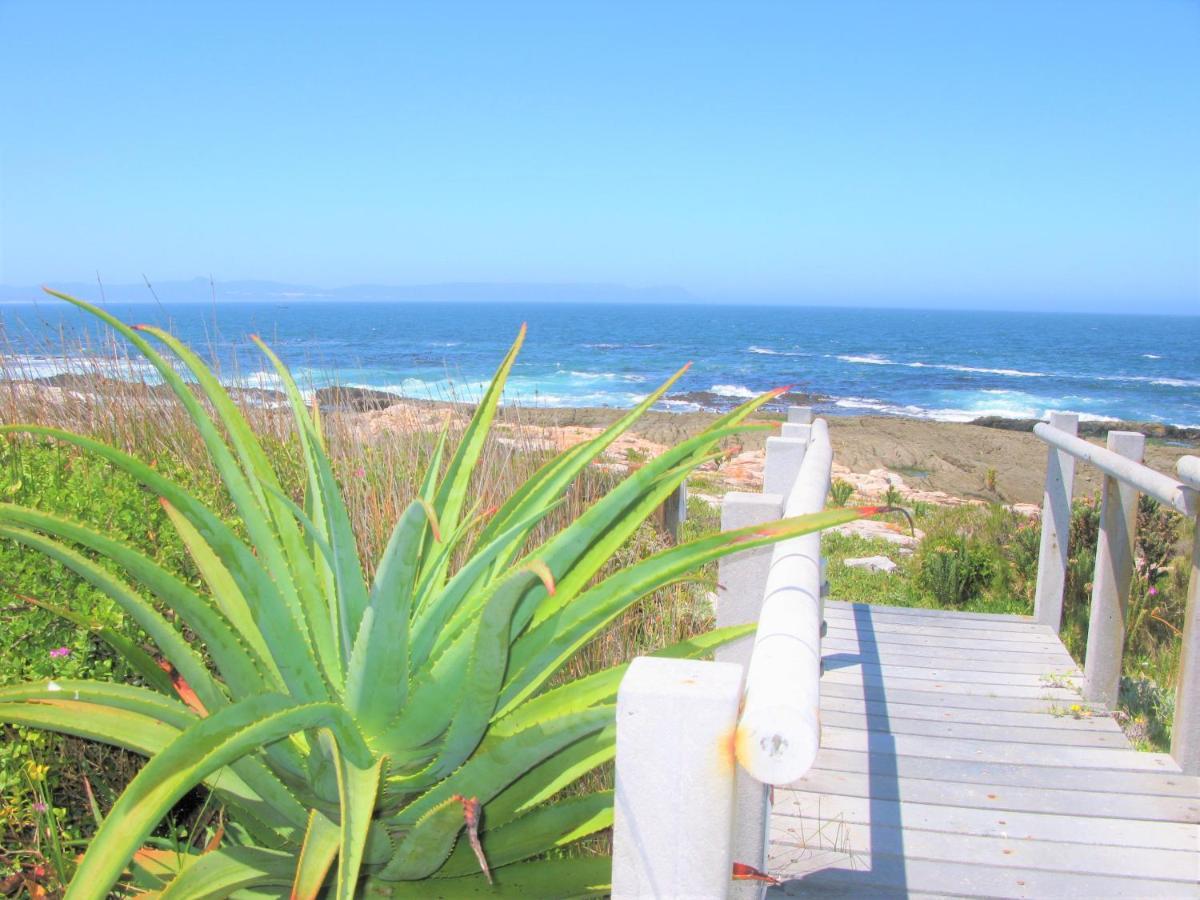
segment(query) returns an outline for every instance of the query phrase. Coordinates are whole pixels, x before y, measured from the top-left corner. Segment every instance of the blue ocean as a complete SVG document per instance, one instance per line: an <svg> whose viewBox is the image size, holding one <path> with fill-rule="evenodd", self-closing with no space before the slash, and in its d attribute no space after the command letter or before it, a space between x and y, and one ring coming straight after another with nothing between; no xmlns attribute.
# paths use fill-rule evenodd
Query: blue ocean
<svg viewBox="0 0 1200 900"><path fill-rule="evenodd" d="M1133 316L746 306L274 301L207 304L113 303L107 308L125 321L163 325L216 359L226 380L264 388L277 387L247 336L255 332L269 341L306 387L359 386L422 399L476 398L524 321L529 334L508 386L506 401L529 406L630 406L687 361L693 366L661 405L670 410L722 409L769 388L789 385L827 415L882 414L965 422L983 416L1038 418L1050 409L1075 411L1084 419L1121 419L1200 427L1200 317ZM63 302L0 304L0 323L8 363L37 378L68 370L60 341L104 345L95 325Z"/></svg>

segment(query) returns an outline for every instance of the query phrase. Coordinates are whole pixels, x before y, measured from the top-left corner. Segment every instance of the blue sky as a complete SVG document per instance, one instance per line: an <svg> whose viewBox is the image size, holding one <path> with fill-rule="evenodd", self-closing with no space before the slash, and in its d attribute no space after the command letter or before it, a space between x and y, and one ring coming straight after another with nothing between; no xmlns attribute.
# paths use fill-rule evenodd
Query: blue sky
<svg viewBox="0 0 1200 900"><path fill-rule="evenodd" d="M327 285L455 281L588 282L680 286L700 299L1194 312L1200 301L1200 4L1183 0L776 3L73 3L0 1L0 284L94 280L97 269L111 283L213 275L219 280L258 278Z"/></svg>

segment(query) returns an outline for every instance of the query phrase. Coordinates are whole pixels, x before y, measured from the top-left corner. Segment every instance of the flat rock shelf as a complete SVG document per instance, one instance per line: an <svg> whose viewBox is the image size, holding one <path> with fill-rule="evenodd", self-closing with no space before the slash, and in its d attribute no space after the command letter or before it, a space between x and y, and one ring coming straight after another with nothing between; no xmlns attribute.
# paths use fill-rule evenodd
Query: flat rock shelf
<svg viewBox="0 0 1200 900"><path fill-rule="evenodd" d="M1112 716L1080 699L1081 673L1053 631L1030 618L827 602L828 632L821 645L826 668L821 683L822 748L810 773L786 789L776 789L770 821L769 872L784 881L767 896L842 897L1200 897L1200 778L1184 776L1169 755L1134 751Z"/></svg>

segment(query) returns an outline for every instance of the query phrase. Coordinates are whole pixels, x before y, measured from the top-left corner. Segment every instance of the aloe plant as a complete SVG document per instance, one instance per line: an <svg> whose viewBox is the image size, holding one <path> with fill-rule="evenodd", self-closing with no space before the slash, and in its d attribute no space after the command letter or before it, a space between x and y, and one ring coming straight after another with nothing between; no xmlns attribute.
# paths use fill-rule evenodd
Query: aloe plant
<svg viewBox="0 0 1200 900"><path fill-rule="evenodd" d="M564 857L559 849L612 823L612 792L562 795L562 790L614 756L614 700L623 665L550 687L551 679L576 652L638 599L717 557L850 520L870 510L838 510L710 536L667 549L594 583L603 563L696 467L715 457L722 438L756 428L743 423L771 392L720 418L702 434L647 462L563 530L533 548L529 537L577 475L680 378L686 367L606 431L549 461L490 517L470 505L470 481L525 329L505 357L452 455L444 431L419 492L401 516L368 583L327 451L318 410L309 409L284 365L256 338L286 389L307 482L302 504L292 501L233 399L199 358L170 334L149 326L127 327L98 307L50 291L102 320L134 344L169 386L194 422L244 526L246 541L186 491L134 457L90 438L45 426L7 425L0 432L45 435L95 453L157 494L207 585L203 595L134 550L74 522L36 510L0 503L0 535L52 557L113 598L145 632L176 674L168 675L150 653L109 630L97 633L141 675L142 685L64 680L0 688L0 721L91 738L146 755L149 760L104 817L68 888L67 898L101 897L129 877L167 897L216 897L247 889L265 895L461 895L478 891L540 896L603 894L609 878L607 859ZM173 804L199 784L222 801L231 821L222 844L194 854L154 853L141 848ZM749 628L712 631L659 652L670 657L698 657ZM118 565L123 579L93 561L95 553ZM153 338L176 358L172 363L146 338Z"/></svg>

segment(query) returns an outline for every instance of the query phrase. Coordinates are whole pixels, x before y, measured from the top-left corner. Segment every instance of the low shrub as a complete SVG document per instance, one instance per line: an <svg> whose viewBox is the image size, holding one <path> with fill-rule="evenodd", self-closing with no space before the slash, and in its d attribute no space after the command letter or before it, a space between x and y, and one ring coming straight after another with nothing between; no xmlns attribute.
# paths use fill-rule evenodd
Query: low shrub
<svg viewBox="0 0 1200 900"><path fill-rule="evenodd" d="M830 494L832 505L838 507L844 507L849 501L854 492L854 485L842 479L834 479L830 488Z"/></svg>

